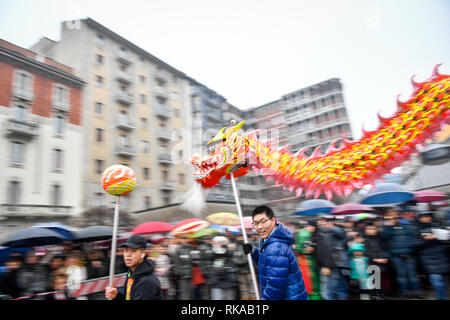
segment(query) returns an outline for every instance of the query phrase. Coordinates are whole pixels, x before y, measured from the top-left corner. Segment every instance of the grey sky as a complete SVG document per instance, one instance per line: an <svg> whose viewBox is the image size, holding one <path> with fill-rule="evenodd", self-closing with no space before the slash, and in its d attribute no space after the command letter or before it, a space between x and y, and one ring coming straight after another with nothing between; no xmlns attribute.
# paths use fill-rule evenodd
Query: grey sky
<svg viewBox="0 0 450 320"><path fill-rule="evenodd" d="M60 34L60 24L62 20L90 17L226 97L230 103L243 109L267 103L289 92L332 77L341 77L355 137L360 137L362 124L368 129L375 129L378 124L376 114L379 110L383 116L389 116L396 110L395 98L398 93L406 100L412 91L409 78L417 73L417 80L424 80L429 76L435 63L443 63L440 72L450 74L450 0L398 0L394 1L358 0L338 1L334 0L296 1L237 0L217 1L210 0L104 1L0 0L0 37L23 47L28 47L44 35L58 41Z"/></svg>

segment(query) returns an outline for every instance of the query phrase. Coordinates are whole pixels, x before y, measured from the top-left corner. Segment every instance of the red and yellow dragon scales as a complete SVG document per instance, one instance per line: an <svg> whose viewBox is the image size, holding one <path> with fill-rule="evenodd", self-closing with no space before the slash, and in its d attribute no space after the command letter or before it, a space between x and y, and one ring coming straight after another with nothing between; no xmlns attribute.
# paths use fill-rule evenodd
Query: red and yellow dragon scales
<svg viewBox="0 0 450 320"><path fill-rule="evenodd" d="M429 79L421 83L414 82L414 76L411 80L415 89L409 100L405 102L397 101L398 109L392 117L386 119L379 116L380 124L376 131L364 132L361 139L357 141L344 140L340 148L335 147L337 141L331 143L325 153L321 154L319 146L308 158L301 150L294 154L288 151L288 147L275 148L270 141L262 141L257 138L257 131L242 134L238 133L244 122L220 130L218 134L208 142L210 154L204 157L195 156L190 161L196 167L195 180L205 188L215 187L223 176L230 178L230 173L234 172L235 177L245 175L251 169L270 178L291 192L295 191L298 198L304 190L306 197L319 197L323 192L329 200L334 194L347 196L355 189L360 189L366 184L373 184L378 179L408 159L412 153L417 152L416 146L423 143L450 121L450 76L438 74L437 65Z"/></svg>

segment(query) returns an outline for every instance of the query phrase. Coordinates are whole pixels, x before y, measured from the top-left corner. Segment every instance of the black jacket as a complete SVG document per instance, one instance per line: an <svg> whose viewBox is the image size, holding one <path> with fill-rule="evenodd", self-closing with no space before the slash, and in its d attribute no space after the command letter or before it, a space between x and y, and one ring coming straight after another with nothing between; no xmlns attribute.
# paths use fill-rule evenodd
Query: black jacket
<svg viewBox="0 0 450 320"><path fill-rule="evenodd" d="M162 294L160 282L154 273L154 263L150 260L146 259L132 272L129 270L123 287L120 289L116 298L121 300L125 299L126 295L125 297L128 282L130 278L134 279L131 289L130 298L132 300L162 300Z"/></svg>
<svg viewBox="0 0 450 320"><path fill-rule="evenodd" d="M349 269L349 258L347 252L347 248L346 244L348 240L345 231L339 227L335 226L330 229L325 229L323 228L318 230L316 249L316 261L318 268L326 267L327 268L342 268Z"/></svg>
<svg viewBox="0 0 450 320"><path fill-rule="evenodd" d="M420 262L427 274L444 274L448 272L448 266L447 255L445 246L444 242L436 239L432 240L426 240L421 236L426 233L432 233L431 229L435 226L431 225L433 224L421 223L419 225L419 234L420 240L417 248Z"/></svg>
<svg viewBox="0 0 450 320"><path fill-rule="evenodd" d="M388 253L383 249L383 244L381 239L378 235L374 235L370 236L366 235L364 239L365 254L369 259L369 264L375 264L381 267L381 271L385 271L385 264L379 264L374 262L373 260L376 259L388 259L389 257Z"/></svg>

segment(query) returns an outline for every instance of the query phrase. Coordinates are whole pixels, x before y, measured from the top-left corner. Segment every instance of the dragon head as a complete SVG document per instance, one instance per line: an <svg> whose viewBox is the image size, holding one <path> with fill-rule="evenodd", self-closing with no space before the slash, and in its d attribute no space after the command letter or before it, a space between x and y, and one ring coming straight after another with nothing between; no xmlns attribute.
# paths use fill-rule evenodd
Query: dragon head
<svg viewBox="0 0 450 320"><path fill-rule="evenodd" d="M205 156L196 156L192 157L191 162L195 168L194 179L204 187L209 188L213 187L219 183L221 178L225 176L226 178L230 179L230 173L233 172L236 177L246 174L248 170L246 163L246 156L248 149L248 145L246 136L240 136L238 132L246 121L243 121L237 124L234 120L229 127L224 127L212 138L207 142L209 154Z"/></svg>

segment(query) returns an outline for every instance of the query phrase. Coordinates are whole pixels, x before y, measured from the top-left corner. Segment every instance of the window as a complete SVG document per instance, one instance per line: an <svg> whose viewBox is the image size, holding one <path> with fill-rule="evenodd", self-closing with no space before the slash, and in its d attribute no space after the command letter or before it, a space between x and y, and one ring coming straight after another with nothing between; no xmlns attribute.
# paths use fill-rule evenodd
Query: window
<svg viewBox="0 0 450 320"><path fill-rule="evenodd" d="M144 180L150 180L150 168L143 168L143 174Z"/></svg>
<svg viewBox="0 0 450 320"><path fill-rule="evenodd" d="M20 197L20 182L18 181L9 181L8 186L8 204L10 204L15 205L19 203Z"/></svg>
<svg viewBox="0 0 450 320"><path fill-rule="evenodd" d="M95 162L95 171L97 174L101 174L103 172L104 164L104 160L98 159L96 159Z"/></svg>
<svg viewBox="0 0 450 320"><path fill-rule="evenodd" d="M179 118L180 116L180 110L178 109L173 109L175 110L174 114L175 112L175 117Z"/></svg>
<svg viewBox="0 0 450 320"><path fill-rule="evenodd" d="M105 39L103 35L99 34L97 34L97 44L98 46L103 47L105 43Z"/></svg>
<svg viewBox="0 0 450 320"><path fill-rule="evenodd" d="M21 89L31 89L31 79L32 79L30 75L21 72L17 74L17 78L16 82L17 86Z"/></svg>
<svg viewBox="0 0 450 320"><path fill-rule="evenodd" d="M141 141L142 151L144 153L149 153L150 149L149 142L147 141Z"/></svg>
<svg viewBox="0 0 450 320"><path fill-rule="evenodd" d="M99 87L103 87L104 79L102 76L96 75L95 80L95 85Z"/></svg>
<svg viewBox="0 0 450 320"><path fill-rule="evenodd" d="M11 162L17 164L23 164L24 158L24 144L20 142L14 141L11 144Z"/></svg>
<svg viewBox="0 0 450 320"><path fill-rule="evenodd" d="M140 101L141 104L146 104L146 95L142 94L140 94L140 99L141 103Z"/></svg>
<svg viewBox="0 0 450 320"><path fill-rule="evenodd" d="M105 194L101 192L97 192L99 193L95 193L95 198L96 206L100 207L104 206L104 199L103 201L104 197Z"/></svg>
<svg viewBox="0 0 450 320"><path fill-rule="evenodd" d="M146 81L146 77L142 75L139 76L140 82L142 85L145 85Z"/></svg>
<svg viewBox="0 0 450 320"><path fill-rule="evenodd" d="M171 197L167 196L163 198L164 202L164 205L169 205L170 203L170 198Z"/></svg>
<svg viewBox="0 0 450 320"><path fill-rule="evenodd" d="M60 185L54 184L51 189L51 200L52 205L56 206L60 206L62 202L62 188Z"/></svg>
<svg viewBox="0 0 450 320"><path fill-rule="evenodd" d="M64 117L60 116L57 116L55 119L55 134L62 135L64 132Z"/></svg>
<svg viewBox="0 0 450 320"><path fill-rule="evenodd" d="M103 142L104 138L104 130L100 128L96 128L96 141L99 142Z"/></svg>
<svg viewBox="0 0 450 320"><path fill-rule="evenodd" d="M96 64L99 65L103 65L104 57L102 55L98 54L96 56Z"/></svg>
<svg viewBox="0 0 450 320"><path fill-rule="evenodd" d="M69 95L69 90L65 87L61 85L55 85L53 88L53 97L54 101L59 102L66 102L70 99L68 97Z"/></svg>
<svg viewBox="0 0 450 320"><path fill-rule="evenodd" d="M180 174L178 175L179 181L178 180L179 184L184 185L185 183L185 176L184 174Z"/></svg>
<svg viewBox="0 0 450 320"><path fill-rule="evenodd" d="M142 129L143 127L144 129L148 127L148 123L147 118L142 117L141 120Z"/></svg>
<svg viewBox="0 0 450 320"><path fill-rule="evenodd" d="M151 196L145 196L144 199L144 208L150 208L151 206Z"/></svg>
<svg viewBox="0 0 450 320"><path fill-rule="evenodd" d="M63 150L59 149L53 149L53 168L56 170L61 170L63 167Z"/></svg>
<svg viewBox="0 0 450 320"><path fill-rule="evenodd" d="M103 114L104 106L104 104L100 102L96 102L95 105L95 113L99 114Z"/></svg>
<svg viewBox="0 0 450 320"><path fill-rule="evenodd" d="M119 137L120 145L123 146L127 146L129 145L129 141L127 136L126 135L122 135Z"/></svg>
<svg viewBox="0 0 450 320"><path fill-rule="evenodd" d="M14 116L15 120L22 121L23 123L26 119L27 110L25 106L19 105L15 107L15 114Z"/></svg>
<svg viewBox="0 0 450 320"><path fill-rule="evenodd" d="M164 170L162 172L162 177L164 182L167 182L168 180L168 171Z"/></svg>

